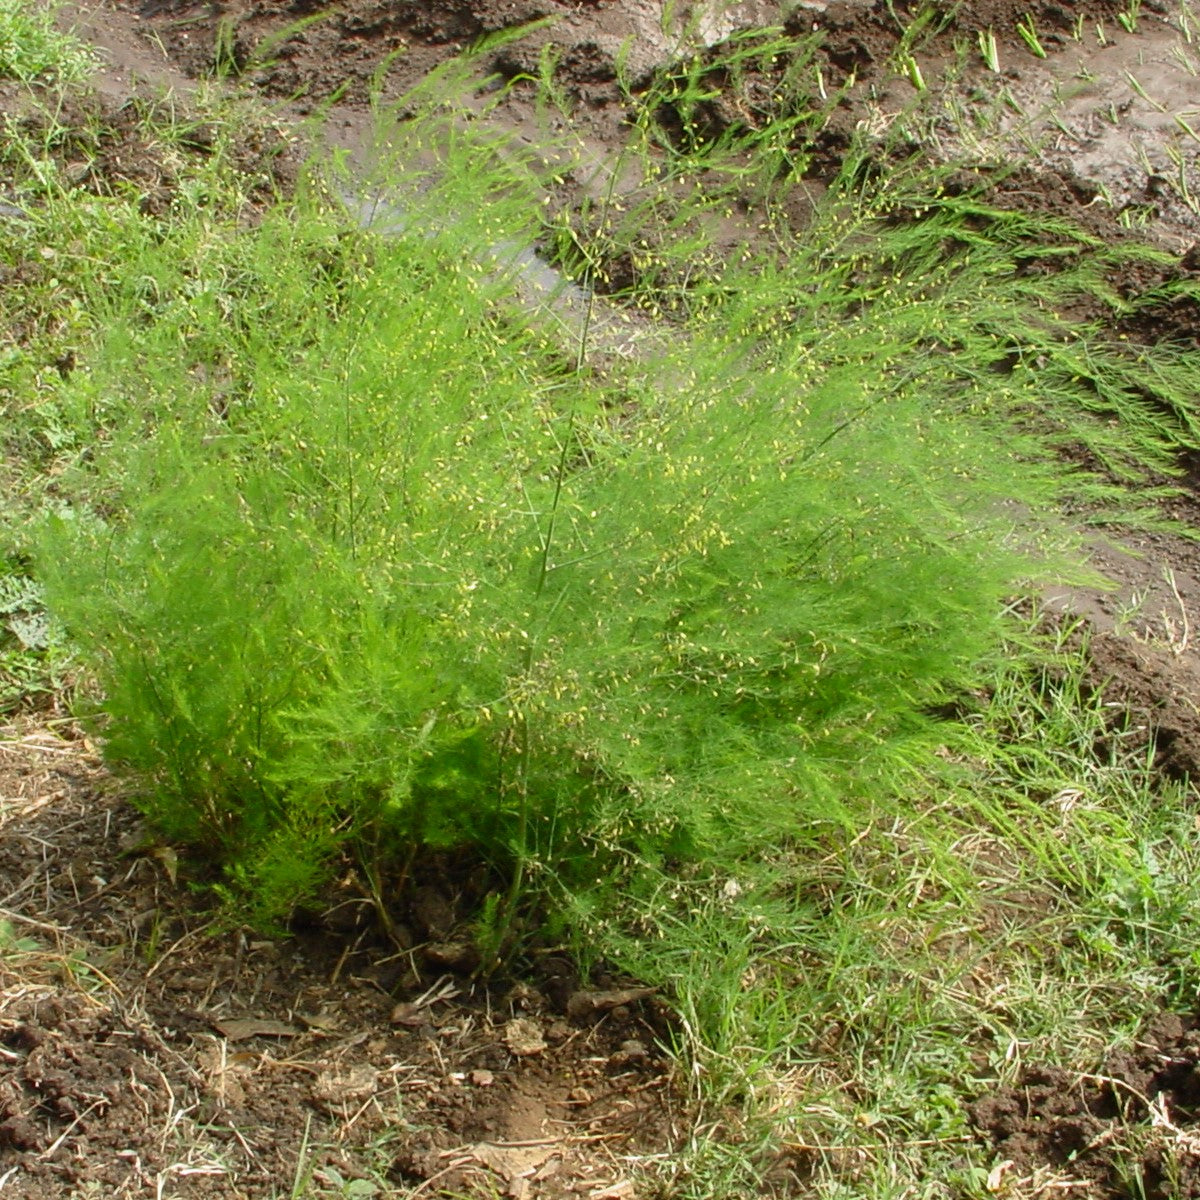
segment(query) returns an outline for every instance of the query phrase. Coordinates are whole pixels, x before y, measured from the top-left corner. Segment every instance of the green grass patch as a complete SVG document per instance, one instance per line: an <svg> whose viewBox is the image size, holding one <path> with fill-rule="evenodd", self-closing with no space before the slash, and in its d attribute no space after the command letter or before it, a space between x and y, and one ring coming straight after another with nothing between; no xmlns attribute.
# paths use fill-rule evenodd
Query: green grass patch
<svg viewBox="0 0 1200 1200"><path fill-rule="evenodd" d="M1131 1043L1148 1012L1192 1003L1200 966L1194 947L1200 897L1195 880L1200 843L1189 788L1164 782L1153 769L1144 734L1083 683L1084 655L1077 646L1049 669L1002 671L994 692L941 750L959 784L942 775L863 816L862 828L830 836L823 854L774 855L689 884L675 881L680 928L624 942L625 961L633 971L668 969L684 1002L684 1036L708 1032L687 1046L699 1092L724 1099L722 1137L704 1137L666 1171L662 1195L755 1195L765 1174L781 1178L781 1159L818 1196L984 1195L991 1162L969 1125L968 1102L1018 1078L1023 1066L1042 1063L1095 1072L1113 1047Z"/></svg>
<svg viewBox="0 0 1200 1200"><path fill-rule="evenodd" d="M273 195L273 155L286 149L277 132L247 106L210 92L197 95L187 109L171 99L135 98L115 109L78 86L65 88L51 78L33 82L18 111L6 117L0 155L5 198L0 227L0 410L4 417L0 440L0 710L48 703L75 674L57 626L45 611L42 584L33 574L31 530L38 515L59 509L67 500L59 484L75 465L89 460L103 439L110 402L92 371L96 341L107 335L105 289L137 262L138 247L152 244L177 220L201 241L216 220L228 237L239 222L252 223L265 198ZM143 276L137 287L153 290L154 280Z"/></svg>
<svg viewBox="0 0 1200 1200"><path fill-rule="evenodd" d="M25 83L53 80L63 86L82 82L90 73L95 63L94 54L87 45L74 36L59 29L55 21L56 7L50 4L33 3L29 0L0 0L0 77L9 78Z"/></svg>

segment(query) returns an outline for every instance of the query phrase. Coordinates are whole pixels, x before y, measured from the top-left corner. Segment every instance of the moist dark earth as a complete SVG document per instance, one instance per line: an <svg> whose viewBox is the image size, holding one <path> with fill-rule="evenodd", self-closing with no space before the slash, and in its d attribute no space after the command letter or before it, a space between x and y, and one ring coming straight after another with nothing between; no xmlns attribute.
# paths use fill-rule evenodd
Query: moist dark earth
<svg viewBox="0 0 1200 1200"><path fill-rule="evenodd" d="M456 947L461 916L452 884L432 882L411 904L400 943L377 939L348 880L346 900L282 941L214 927L176 880L171 852L150 842L86 738L60 714L41 712L12 723L0 746L0 1193L15 1197L268 1197L324 1188L331 1194L378 1195L380 1177L398 1195L466 1194L632 1200L638 1157L670 1154L690 1133L686 1091L659 1047L670 1034L667 1005L629 979L577 979L570 964L549 956L526 980L474 984ZM94 0L65 15L106 57L90 112L79 111L76 186L97 190L133 183L150 211L167 211L174 183L171 164L138 138L137 106L211 76L260 93L274 108L281 129L324 107L333 140L353 149L365 133L372 90L395 100L435 67L486 38L547 17L555 20L483 53L482 70L510 86L490 116L535 144L541 131L531 82L552 51L574 138L601 158L623 144L631 100L682 47L709 54L740 30L772 23L821 38L815 59L831 92L853 83L817 139L809 183L834 173L855 129L885 127L916 95L893 61L917 5L853 3L729 4L714 12L680 5L673 28L661 5L637 0L348 0L323 8L307 0ZM1004 204L1067 217L1106 238L1149 237L1177 256L1177 274L1200 278L1200 220L1169 175L1181 134L1171 112L1190 103L1196 87L1173 7L1144 3L1135 35L1119 25L1125 5L991 1L946 9L915 56L925 76L972 104L1002 84L1027 117L999 121L972 151L985 164L1034 139L1036 150L996 188ZM997 1194L1145 1198L1200 1197L1200 1021L1188 1014L1150 1014L1138 1041L1087 1076L1030 1064L1015 1087L977 1098L970 1111L976 1134L996 1155L989 1189ZM1118 588L1046 597L1051 612L1082 617L1089 633L1094 678L1154 740L1160 769L1175 777L1200 777L1200 549L1184 535L1146 534L1096 543L1095 556ZM291 186L300 156L281 131L239 149L265 195ZM1200 345L1200 312L1180 299L1122 334ZM784 1156L763 1164L764 1194L805 1195L804 1172ZM1186 462L1174 516L1200 531L1200 472ZM997 77L955 49L994 29L1004 71ZM965 154L959 133L934 119L921 146L933 158ZM704 114L714 132L744 115L718 94ZM1047 58L1033 58L1014 31L1022 17L1033 17ZM1138 295L1162 280L1129 277L1110 282ZM0 97L7 110L21 107L12 89ZM98 113L106 133L85 134Z"/></svg>
<svg viewBox="0 0 1200 1200"><path fill-rule="evenodd" d="M1200 1070L1200 1022L1195 1018L1164 1014L1149 1021L1133 1048L1114 1053L1096 1073L1084 1075L1046 1066L1026 1068L1015 1086L982 1098L971 1107L976 1127L993 1140L1000 1159L996 1173L1026 1180L1037 1195L1065 1190L1077 1194L1146 1198L1150 1200L1183 1200L1200 1195Z"/></svg>
<svg viewBox="0 0 1200 1200"><path fill-rule="evenodd" d="M403 952L370 936L354 899L285 940L250 941L239 932L214 930L175 888L170 855L147 849L136 817L111 785L87 741L12 727L0 749L0 787L5 813L0 858L3 913L23 913L16 925L5 924L0 976L0 1173L5 1194L30 1198L156 1196L242 1197L305 1194L307 1185L336 1188L382 1176L401 1194L423 1183L432 1194L588 1195L626 1196L622 1158L661 1150L682 1135L686 1111L660 1045L668 1031L661 1003L649 990L602 977L582 986L565 963L548 960L535 979L477 988L465 974L445 968L455 897L431 887L412 905L411 932L426 948Z"/></svg>

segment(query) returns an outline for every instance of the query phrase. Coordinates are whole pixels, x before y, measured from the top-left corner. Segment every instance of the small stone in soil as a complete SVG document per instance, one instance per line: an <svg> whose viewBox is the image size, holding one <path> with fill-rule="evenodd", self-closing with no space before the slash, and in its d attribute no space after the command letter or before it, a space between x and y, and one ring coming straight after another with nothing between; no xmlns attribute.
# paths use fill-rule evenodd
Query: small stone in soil
<svg viewBox="0 0 1200 1200"><path fill-rule="evenodd" d="M519 1057L531 1056L541 1053L548 1047L541 1028L536 1022L523 1018L516 1018L506 1024L503 1035L505 1044L510 1051Z"/></svg>

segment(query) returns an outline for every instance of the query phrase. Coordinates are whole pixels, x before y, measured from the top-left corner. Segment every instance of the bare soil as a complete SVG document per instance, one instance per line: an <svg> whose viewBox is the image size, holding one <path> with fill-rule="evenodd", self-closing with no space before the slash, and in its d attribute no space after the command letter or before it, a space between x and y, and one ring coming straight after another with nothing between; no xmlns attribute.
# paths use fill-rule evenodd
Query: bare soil
<svg viewBox="0 0 1200 1200"><path fill-rule="evenodd" d="M358 1195L439 1193L630 1200L638 1158L670 1154L688 1133L688 1109L660 1046L669 1031L662 1004L625 979L575 980L570 965L549 961L533 980L486 989L473 984L453 955L454 895L436 885L408 917L413 950L378 944L351 907L281 941L249 941L240 930L213 930L176 883L170 852L149 843L87 741L67 722L10 726L0 742L0 957L0 1190L12 1197L269 1197L312 1183L330 1188L359 1182ZM170 164L140 138L135 106L217 72L268 97L285 123L327 104L333 136L352 148L362 138L373 81L387 60L382 94L394 98L477 39L549 16L557 21L489 53L485 66L513 85L494 114L535 144L541 133L529 85L548 46L575 114L567 131L596 159L617 151L633 93L682 46L682 27L664 29L661 5L635 0L344 0L325 9L302 0L87 0L69 18L106 56L96 98L101 136L79 134L77 186L102 190L120 181L140 187L151 210L170 203ZM1179 255L1178 272L1196 275L1200 218L1174 180L1176 154L1194 168L1196 151L1176 116L1189 120L1200 59L1164 4L1143 3L1137 33L1121 29L1116 1L989 0L961 6L917 57L928 82L950 88L979 129L968 145L961 122L931 119L922 146L932 156L974 155L982 164L1027 155L1002 186L1006 204L1068 217L1111 239L1148 236ZM1150 1016L1140 1044L1087 1077L1031 1065L1017 1088L978 1098L972 1114L979 1135L997 1154L996 1188L1020 1185L1022 1195L1200 1197L1199 1030L1192 1014ZM1200 547L1187 537L1156 534L1095 542L1096 561L1117 584L1114 590L1049 596L1051 610L1081 617L1090 629L1095 681L1140 719L1170 774L1200 778ZM856 80L821 138L809 184L834 170L856 127L885 129L918 95L892 68L903 27L916 4L812 2L791 7L787 28L824 34L819 60L830 91ZM779 20L779 6L758 0L700 19L690 36L703 53L740 29ZM1131 338L1200 345L1200 311L1178 300L1157 319L1118 331ZM265 138L243 149L264 190L288 186L297 165L289 138ZM996 75L956 47L993 28L1003 69ZM1189 469L1176 515L1200 533L1200 471ZM1033 58L1014 29L1030 13L1048 57ZM718 97L707 116L715 131L738 117ZM802 1194L801 1184L774 1170L771 1194ZM1162 280L1128 277L1112 286L1141 295Z"/></svg>
<svg viewBox="0 0 1200 1200"><path fill-rule="evenodd" d="M1026 1068L1017 1085L980 1099L972 1107L973 1122L995 1143L999 1159L994 1175L997 1191L1011 1187L1023 1196L1060 1194L1143 1198L1147 1200L1189 1200L1200 1195L1200 1037L1197 1018L1166 1014L1150 1020L1132 1049L1114 1053L1096 1074L1081 1074L1047 1066Z"/></svg>
<svg viewBox="0 0 1200 1200"><path fill-rule="evenodd" d="M214 930L175 884L170 854L146 843L134 811L114 789L91 746L71 728L8 728L0 745L0 1069L0 1183L5 1195L41 1200L69 1197L249 1197L291 1195L293 1186L360 1181L358 1196L376 1195L379 1187L488 1195L628 1197L628 1164L644 1154L668 1152L686 1128L686 1111L661 1044L667 1031L660 1001L645 989L602 977L581 988L563 963L547 962L537 980L484 988L452 970L436 970L437 954L398 953L336 916L283 940L250 941L238 930ZM452 898L432 889L412 918L426 945Z"/></svg>

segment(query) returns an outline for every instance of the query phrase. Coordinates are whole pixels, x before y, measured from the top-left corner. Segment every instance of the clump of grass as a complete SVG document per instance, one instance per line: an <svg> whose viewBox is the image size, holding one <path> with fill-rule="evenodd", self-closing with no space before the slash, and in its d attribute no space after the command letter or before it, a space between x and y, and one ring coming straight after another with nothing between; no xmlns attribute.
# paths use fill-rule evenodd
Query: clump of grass
<svg viewBox="0 0 1200 1200"><path fill-rule="evenodd" d="M980 55L986 67L995 74L1000 72L1000 64L997 40L993 29L989 27L987 30L980 30L977 36Z"/></svg>
<svg viewBox="0 0 1200 1200"><path fill-rule="evenodd" d="M672 183L704 172L730 181L804 172L813 148L813 140L836 108L844 89L827 92L819 66L817 36L796 38L771 28L738 32L720 46L673 61L646 80L624 82L628 105L635 115L630 145L624 153L658 182L660 203L672 196Z"/></svg>
<svg viewBox="0 0 1200 1200"><path fill-rule="evenodd" d="M1150 420L1121 439L1087 416L1093 389L1127 390L1099 344L1083 342L1092 370L1060 370L1051 289L1064 277L1078 290L1103 278L1062 230L923 189L935 181L902 171L885 185L854 155L809 229L769 257L736 259L680 293L676 347L598 376L566 369L541 318L514 304L522 247L536 236L537 174L510 150L464 132L435 98L428 117L408 123L406 170L381 180L393 234L356 230L322 183L246 232L186 205L150 239L132 213L122 216L122 271L87 300L109 335L86 381L67 390L95 448L68 488L76 497L43 554L52 596L103 675L110 758L145 779L148 811L168 834L222 864L228 888L268 924L317 894L343 855L355 855L378 898L419 852L473 849L507 882L482 915L483 937L500 951L516 937L519 912L549 904L574 929L596 929L621 887L651 897L664 864L704 872L854 815L849 799L881 794L928 755L935 728L922 712L971 682L1000 637L1004 595L1058 561L1057 498L1068 484L1055 457L1062 424L1111 466L1165 460L1169 438ZM1033 254L1073 258L1079 269L1030 282L1021 266ZM760 146L770 130L752 129L723 148L699 146L707 166ZM1102 504L1113 490L1076 472L1069 488ZM694 170L694 146L676 150L680 173Z"/></svg>
<svg viewBox="0 0 1200 1200"><path fill-rule="evenodd" d="M624 885L641 892L666 863L703 871L842 819L929 754L927 709L970 681L1000 635L1003 596L1048 561L1062 479L1046 437L1026 427L1019 393L979 355L977 301L1005 263L984 248L942 269L903 227L870 243L857 237L863 193L848 179L821 232L775 265L755 264L697 296L676 351L601 378L564 371L537 318L516 310L501 248L531 240L529 176L498 163L493 147L434 123L409 126L417 148L441 147L442 163L392 186L403 232L391 237L356 231L319 190L236 237L184 218L155 242L137 235L135 266L94 298L111 333L86 388L105 399L98 454L74 478L77 497L42 559L56 606L91 652L104 683L110 759L145 779L148 811L168 834L223 863L228 887L269 923L316 894L343 854L353 853L379 889L420 851L475 848L508 883L483 917L501 948L534 898L588 929ZM1009 329L1021 319L1021 293L989 309Z"/></svg>
<svg viewBox="0 0 1200 1200"><path fill-rule="evenodd" d="M1148 1010L1192 1003L1200 966L1194 947L1200 908L1195 861L1200 850L1188 788L1159 777L1145 734L1086 682L1086 649L1064 635L1048 667L1005 666L940 750L949 775L862 814L859 829L827 831L821 853L784 851L705 876L663 878L661 904L675 915L667 924L651 905L641 935L620 940L620 961L634 972L665 973L684 1002L681 1036L697 1087L725 1114L721 1137L706 1137L665 1169L673 1188L691 1186L695 1195L736 1165L749 1176L789 1162L817 1195L901 1195L916 1185L965 1188L993 1165L972 1131L965 1105L978 1095L1015 1081L1026 1064L1047 1063L1093 1072L1114 1046L1135 1036ZM757 1194L746 1176L733 1195Z"/></svg>
<svg viewBox="0 0 1200 1200"><path fill-rule="evenodd" d="M1035 21L1032 15L1028 13L1019 19L1016 26L1017 32L1032 55L1037 58L1043 59L1048 56L1038 34Z"/></svg>
<svg viewBox="0 0 1200 1200"><path fill-rule="evenodd" d="M225 889L261 923L275 923L318 894L345 856L355 857L381 905L417 854L443 848L479 854L503 883L481 915L481 936L499 955L519 939L523 914L551 912L563 933L602 932L615 903L669 920L662 875L709 880L768 845L808 843L934 761L936 704L972 684L1003 633L1003 598L1061 561L1057 504L1065 489L1103 505L1113 490L1056 462L1064 429L1113 468L1165 461L1176 428L1129 403L1123 364L1096 338L1065 345L1054 312L1059 296L1102 287L1101 255L1080 234L936 192L936 181L902 170L883 183L867 158L852 155L811 225L769 257L737 261L679 293L675 347L600 375L568 368L543 319L515 304L520 248L535 237L537 173L435 109L407 126L409 171L381 181L396 215L391 235L358 229L322 179L250 230L186 193L166 221L121 205L69 208L76 246L108 247L102 285L80 283L79 304L103 335L100 352L56 388L72 447L56 486L65 503L41 555L54 606L88 650L104 684L109 758L144 781L146 809L163 831L221 867ZM1090 407L1131 413L1121 437L1087 414ZM1050 255L1075 266L1044 277L1024 268ZM721 1021L703 1006L697 1027Z"/></svg>
<svg viewBox="0 0 1200 1200"><path fill-rule="evenodd" d="M72 35L59 30L55 21L56 6L32 4L24 0L0 0L0 76L28 83L52 80L62 86L77 84L90 75L95 63L94 55L87 45Z"/></svg>
<svg viewBox="0 0 1200 1200"><path fill-rule="evenodd" d="M1117 14L1117 20L1128 33L1135 34L1138 28L1141 4L1141 0L1129 0L1128 6Z"/></svg>

